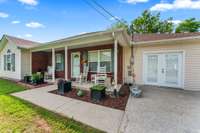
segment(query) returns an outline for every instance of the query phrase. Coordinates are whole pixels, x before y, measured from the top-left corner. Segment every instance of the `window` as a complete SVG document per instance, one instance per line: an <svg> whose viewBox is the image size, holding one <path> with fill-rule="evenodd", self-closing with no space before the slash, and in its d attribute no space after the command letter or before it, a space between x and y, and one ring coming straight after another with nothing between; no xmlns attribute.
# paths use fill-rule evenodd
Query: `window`
<svg viewBox="0 0 200 133"><path fill-rule="evenodd" d="M89 66L89 70L92 72L97 72L98 64L98 51L91 51L89 52L88 53L88 58Z"/></svg>
<svg viewBox="0 0 200 133"><path fill-rule="evenodd" d="M107 73L108 72L111 72L111 67L112 69L111 64L112 64L111 57L111 50L103 50L105 51L100 51L100 67L105 69Z"/></svg>
<svg viewBox="0 0 200 133"><path fill-rule="evenodd" d="M9 53L7 56L7 70L10 71L11 71L11 55Z"/></svg>
<svg viewBox="0 0 200 133"><path fill-rule="evenodd" d="M56 54L56 71L64 71L64 58L63 54Z"/></svg>
<svg viewBox="0 0 200 133"><path fill-rule="evenodd" d="M90 51L88 52L88 56L89 68L90 72L111 72L112 70L112 64L111 49L107 49L109 50L102 50L94 51Z"/></svg>
<svg viewBox="0 0 200 133"><path fill-rule="evenodd" d="M13 53L10 52L12 51L8 50L6 55L4 55L4 70L7 71L5 70L9 71L13 70L11 71L15 72L15 54Z"/></svg>

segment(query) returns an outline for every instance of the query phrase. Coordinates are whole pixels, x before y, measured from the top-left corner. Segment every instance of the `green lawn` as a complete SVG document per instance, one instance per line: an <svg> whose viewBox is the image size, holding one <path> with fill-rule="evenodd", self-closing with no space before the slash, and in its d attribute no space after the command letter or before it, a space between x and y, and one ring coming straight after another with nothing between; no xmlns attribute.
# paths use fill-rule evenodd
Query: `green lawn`
<svg viewBox="0 0 200 133"><path fill-rule="evenodd" d="M21 132L29 133L42 132L40 133L46 132L50 132L73 133L100 133L102 132L95 129L80 123L68 118L65 118L59 115L49 111L22 100L16 98L9 95L11 93L25 90L26 89L12 82L5 80L0 79L0 132L3 133L11 132L18 133L23 133Z"/></svg>

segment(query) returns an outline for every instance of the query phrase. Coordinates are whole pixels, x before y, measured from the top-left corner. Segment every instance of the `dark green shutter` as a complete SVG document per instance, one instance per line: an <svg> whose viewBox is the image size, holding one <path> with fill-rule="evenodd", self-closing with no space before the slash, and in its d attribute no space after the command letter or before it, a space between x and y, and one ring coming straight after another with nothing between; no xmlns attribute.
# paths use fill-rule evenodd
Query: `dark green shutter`
<svg viewBox="0 0 200 133"><path fill-rule="evenodd" d="M4 71L6 71L7 60L7 56L5 54L4 56Z"/></svg>
<svg viewBox="0 0 200 133"><path fill-rule="evenodd" d="M11 61L12 67L12 71L15 71L15 54L12 54Z"/></svg>

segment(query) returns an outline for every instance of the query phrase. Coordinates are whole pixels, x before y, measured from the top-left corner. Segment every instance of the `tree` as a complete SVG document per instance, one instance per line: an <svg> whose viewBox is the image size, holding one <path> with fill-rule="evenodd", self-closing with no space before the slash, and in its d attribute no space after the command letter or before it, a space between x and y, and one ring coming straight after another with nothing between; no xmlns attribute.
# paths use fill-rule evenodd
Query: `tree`
<svg viewBox="0 0 200 133"><path fill-rule="evenodd" d="M187 19L180 23L177 27L175 31L176 31L176 33L191 32L199 32L200 28L200 21L198 21L194 18L189 18L191 19Z"/></svg>
<svg viewBox="0 0 200 133"><path fill-rule="evenodd" d="M160 13L153 14L153 13L147 10L146 10L142 13L143 14L131 22L130 28L130 32L135 33L169 33L173 32L174 27L172 21L171 23L172 18L170 18L166 20L162 21L160 18Z"/></svg>
<svg viewBox="0 0 200 133"><path fill-rule="evenodd" d="M126 21L122 20L121 21L120 23L119 21L111 25L111 26L108 30L122 29L128 30L127 31L129 34L129 25Z"/></svg>

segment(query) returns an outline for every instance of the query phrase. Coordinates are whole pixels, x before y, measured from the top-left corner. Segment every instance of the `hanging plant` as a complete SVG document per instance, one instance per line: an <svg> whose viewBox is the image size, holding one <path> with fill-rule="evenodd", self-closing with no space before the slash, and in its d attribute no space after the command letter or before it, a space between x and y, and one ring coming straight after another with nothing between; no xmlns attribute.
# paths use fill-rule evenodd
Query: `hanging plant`
<svg viewBox="0 0 200 133"><path fill-rule="evenodd" d="M74 57L75 58L79 58L79 55L76 54Z"/></svg>

